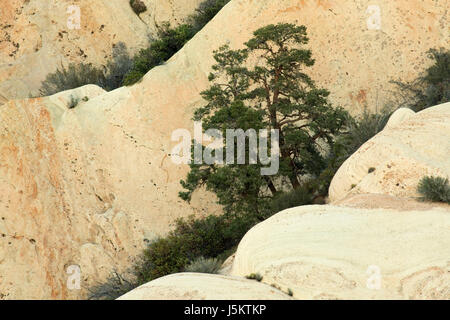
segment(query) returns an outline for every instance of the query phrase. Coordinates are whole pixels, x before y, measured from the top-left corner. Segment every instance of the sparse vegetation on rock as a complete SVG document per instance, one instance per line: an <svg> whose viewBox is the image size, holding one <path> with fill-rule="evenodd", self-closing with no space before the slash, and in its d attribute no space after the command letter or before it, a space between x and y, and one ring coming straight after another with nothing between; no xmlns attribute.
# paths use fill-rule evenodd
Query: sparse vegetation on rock
<svg viewBox="0 0 450 320"><path fill-rule="evenodd" d="M450 204L450 186L448 178L428 176L424 176L419 182L418 187L418 191L424 201L438 202L442 202Z"/></svg>
<svg viewBox="0 0 450 320"><path fill-rule="evenodd" d="M222 261L216 258L209 258L199 257L193 261L185 268L185 272L195 272L202 273L217 274L221 267L222 263Z"/></svg>
<svg viewBox="0 0 450 320"><path fill-rule="evenodd" d="M400 96L399 100L400 106L408 107L417 112L432 106L450 101L450 51L447 49L442 48L438 49L430 49L428 53L429 58L434 62L430 67L425 70L424 74L420 76L414 81L407 83L399 81L395 81L399 88L399 92Z"/></svg>
<svg viewBox="0 0 450 320"><path fill-rule="evenodd" d="M70 98L68 105L68 108L71 109L75 108L78 104L79 104L80 100L79 98L74 96L75 95L71 95Z"/></svg>
<svg viewBox="0 0 450 320"><path fill-rule="evenodd" d="M135 13L138 15L148 10L144 2L140 0L130 0L130 5Z"/></svg>
<svg viewBox="0 0 450 320"><path fill-rule="evenodd" d="M251 280L255 280L259 282L261 282L263 278L263 276L261 274L257 273L253 273L251 274L246 276L246 278Z"/></svg>
<svg viewBox="0 0 450 320"><path fill-rule="evenodd" d="M54 73L48 74L41 86L40 93L43 96L48 96L59 92L76 88L89 84L94 84L99 86L108 91L118 88L122 85L124 75L132 68L132 61L129 55L125 43L117 43L113 49L112 54L112 58L107 63L104 69L96 67L91 64L83 63L78 64L72 63L67 66L61 65Z"/></svg>
<svg viewBox="0 0 450 320"><path fill-rule="evenodd" d="M157 39L152 42L149 47L141 50L134 58L134 63L131 70L125 74L122 84L128 86L136 83L141 80L144 75L151 69L164 63L177 52L199 31L216 15L229 0L206 0L200 4L196 12L187 19L187 22L176 27L172 27L168 22L164 23L159 27Z"/></svg>
<svg viewBox="0 0 450 320"><path fill-rule="evenodd" d="M106 281L95 286L89 289L88 300L113 300L130 291L137 286L135 282L120 274L115 270Z"/></svg>
<svg viewBox="0 0 450 320"><path fill-rule="evenodd" d="M66 67L62 65L53 73L47 75L46 79L42 84L40 91L41 96L48 96L59 92L76 88L89 84L95 84L103 86L106 80L102 70L93 66L90 64L75 64L71 63Z"/></svg>

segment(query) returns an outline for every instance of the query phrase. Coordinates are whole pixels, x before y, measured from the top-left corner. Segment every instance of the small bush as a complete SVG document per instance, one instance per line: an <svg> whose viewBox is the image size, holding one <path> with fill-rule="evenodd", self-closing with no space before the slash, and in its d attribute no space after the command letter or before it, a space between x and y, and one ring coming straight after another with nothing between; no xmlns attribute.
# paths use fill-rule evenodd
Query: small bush
<svg viewBox="0 0 450 320"><path fill-rule="evenodd" d="M187 19L187 22L176 27L172 28L168 22L162 24L158 29L158 36L157 40L153 41L148 48L141 50L133 59L134 61L133 66L125 76L123 80L123 85L129 86L139 82L148 71L157 66L161 65L171 58L176 53L199 31L214 17L229 0L206 0L201 3L194 14Z"/></svg>
<svg viewBox="0 0 450 320"><path fill-rule="evenodd" d="M313 196L310 190L306 187L300 187L289 192L282 193L274 197L270 204L271 209L271 213L276 213L289 208L305 205L312 204L313 202Z"/></svg>
<svg viewBox="0 0 450 320"><path fill-rule="evenodd" d="M114 300L137 287L138 286L134 281L127 279L122 275L115 271L114 271L108 279L103 283L97 285L89 289L88 300Z"/></svg>
<svg viewBox="0 0 450 320"><path fill-rule="evenodd" d="M165 23L159 27L158 34L158 40L153 41L148 48L140 50L133 60L133 66L124 77L122 84L128 86L138 82L147 72L153 68L162 64L166 61L182 48L188 40L190 40L195 33L191 25L183 24L175 28L171 28L169 23Z"/></svg>
<svg viewBox="0 0 450 320"><path fill-rule="evenodd" d="M186 267L185 271L188 272L206 273L213 274L217 274L220 269L222 265L222 261L219 260L215 258L209 258L199 257L193 261Z"/></svg>
<svg viewBox="0 0 450 320"><path fill-rule="evenodd" d="M71 94L70 99L68 104L68 108L71 109L75 108L79 103L80 99L72 95Z"/></svg>
<svg viewBox="0 0 450 320"><path fill-rule="evenodd" d="M145 4L140 0L130 0L130 5L134 12L138 15L143 12L147 11L147 8Z"/></svg>
<svg viewBox="0 0 450 320"><path fill-rule="evenodd" d="M259 282L261 282L263 278L263 276L258 273L253 273L251 274L246 276L246 278L251 280L255 280Z"/></svg>
<svg viewBox="0 0 450 320"><path fill-rule="evenodd" d="M368 169L368 172L369 174L374 172L376 169L377 168L371 167Z"/></svg>
<svg viewBox="0 0 450 320"><path fill-rule="evenodd" d="M47 75L39 90L41 96L49 96L59 92L76 88L91 84L97 85L108 91L113 90L121 86L125 75L133 67L133 62L124 43L120 42L114 46L112 53L112 59L108 61L104 70L89 64L82 63L78 64L72 63L66 67L62 65L53 73Z"/></svg>
<svg viewBox="0 0 450 320"><path fill-rule="evenodd" d="M386 107L377 113L372 113L365 109L360 117L354 119L348 119L348 131L344 139L346 143L347 147L347 151L350 155L354 153L358 149L366 142L384 129L392 113L389 108Z"/></svg>
<svg viewBox="0 0 450 320"><path fill-rule="evenodd" d="M188 18L188 23L192 25L197 31L201 30L208 22L214 18L217 14L230 0L206 0L200 3L194 14Z"/></svg>
<svg viewBox="0 0 450 320"><path fill-rule="evenodd" d="M410 108L416 112L420 111L429 107L444 103L450 101L450 51L447 49L440 48L442 49L430 49L428 52L429 59L434 61L434 64L425 70L424 74L420 76L412 82L407 83L399 81L393 81L393 83L397 85L400 91L399 93L398 104L402 107L406 107Z"/></svg>
<svg viewBox="0 0 450 320"><path fill-rule="evenodd" d="M450 204L450 187L448 178L439 177L425 176L419 182L417 191L422 195L422 200L436 202L445 202Z"/></svg>
<svg viewBox="0 0 450 320"><path fill-rule="evenodd" d="M197 219L193 217L178 220L175 230L169 233L166 237L158 239L150 243L143 253L140 260L135 268L135 273L139 283L141 284L166 275L184 271L191 261L201 257L208 258L217 258L225 252L235 248L244 235L256 222L242 218L225 216L211 216L205 218Z"/></svg>
<svg viewBox="0 0 450 320"><path fill-rule="evenodd" d="M59 92L76 88L89 84L96 84L103 87L106 79L104 75L103 71L89 64L82 63L77 65L78 64L70 63L67 68L62 65L55 72L48 75L42 84L40 91L41 96L48 96Z"/></svg>
<svg viewBox="0 0 450 320"><path fill-rule="evenodd" d="M310 183L318 194L324 196L328 195L328 189L335 174L342 164L366 142L381 131L383 130L389 119L392 114L392 109L386 106L379 112L369 112L366 107L361 116L354 118L347 114L347 130L336 137L336 141L331 147L325 160L326 164L324 170L320 173L319 177ZM373 172L371 167L369 172Z"/></svg>

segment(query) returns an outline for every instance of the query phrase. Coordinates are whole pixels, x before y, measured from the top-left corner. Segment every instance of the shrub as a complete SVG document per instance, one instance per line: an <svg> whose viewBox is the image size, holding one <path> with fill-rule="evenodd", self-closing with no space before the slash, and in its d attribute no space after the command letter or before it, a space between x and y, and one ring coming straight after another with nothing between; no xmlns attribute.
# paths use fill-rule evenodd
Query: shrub
<svg viewBox="0 0 450 320"><path fill-rule="evenodd" d="M428 52L428 57L435 62L434 64L425 70L424 74L420 76L412 82L406 83L399 81L393 81L393 83L397 85L400 90L399 95L400 95L399 102L400 106L408 107L417 112L432 106L450 101L450 51L447 49L440 48L442 49L430 49Z"/></svg>
<svg viewBox="0 0 450 320"><path fill-rule="evenodd" d="M39 91L42 96L48 96L59 92L76 88L89 84L96 84L103 87L106 79L102 70L91 65L82 63L78 64L70 63L67 68L62 65L53 73L47 75Z"/></svg>
<svg viewBox="0 0 450 320"><path fill-rule="evenodd" d="M422 200L436 202L445 202L450 204L450 187L448 178L439 177L425 176L419 182L417 191L422 195Z"/></svg>
<svg viewBox="0 0 450 320"><path fill-rule="evenodd" d="M68 104L68 108L71 109L75 108L79 103L80 99L79 98L72 95L71 94L70 99Z"/></svg>
<svg viewBox="0 0 450 320"><path fill-rule="evenodd" d="M246 278L251 280L255 280L259 282L261 282L263 278L263 276L262 276L258 273L253 273L251 274L246 276Z"/></svg>
<svg viewBox="0 0 450 320"><path fill-rule="evenodd" d="M209 258L199 257L193 261L186 267L185 271L188 272L206 273L213 274L217 274L220 269L222 265L222 261L216 258Z"/></svg>
<svg viewBox="0 0 450 320"><path fill-rule="evenodd" d="M273 214L289 208L305 205L312 204L313 202L313 196L311 192L312 191L305 187L301 187L291 190L290 192L282 193L274 197L270 204L271 212Z"/></svg>
<svg viewBox="0 0 450 320"><path fill-rule="evenodd" d="M201 30L209 21L213 19L216 15L230 0L206 0L200 3L194 14L188 18L188 23L192 25L195 29L197 31Z"/></svg>
<svg viewBox="0 0 450 320"><path fill-rule="evenodd" d="M140 0L130 0L130 5L134 12L138 15L143 12L147 11L147 8L145 4Z"/></svg>
<svg viewBox="0 0 450 320"><path fill-rule="evenodd" d="M165 237L156 240L150 243L141 256L140 260L135 268L135 273L139 283L141 284L166 275L184 271L191 261L201 257L210 258L216 258L225 252L236 247L243 236L256 222L227 216L210 216L198 219L191 217L187 219L180 219L177 221L176 228Z"/></svg>
<svg viewBox="0 0 450 320"><path fill-rule="evenodd" d="M158 29L158 35L157 40L153 41L148 48L142 50L133 58L134 62L133 66L125 76L123 80L123 85L129 86L139 82L146 73L153 68L164 63L176 53L199 31L212 19L229 0L206 0L201 3L194 14L187 18L187 23L172 28L168 22L162 24Z"/></svg>
<svg viewBox="0 0 450 320"><path fill-rule="evenodd" d="M171 28L169 23L164 23L158 30L158 40L153 41L148 48L140 50L138 54L133 59L133 66L124 77L122 84L128 86L138 82L147 72L153 68L162 64L166 61L182 48L187 41L191 39L194 34L192 26L185 24L183 24L175 28Z"/></svg>
<svg viewBox="0 0 450 320"><path fill-rule="evenodd" d="M350 155L354 153L358 149L366 142L374 136L383 130L389 119L392 113L392 111L388 107L384 107L380 112L372 113L365 108L361 116L355 119L349 118L347 124L348 122L348 132L343 135L347 147L347 151Z"/></svg>
<svg viewBox="0 0 450 320"><path fill-rule="evenodd" d="M134 289L137 285L134 281L127 279L116 271L114 271L105 283L101 283L89 289L88 298L90 300L113 300Z"/></svg>
<svg viewBox="0 0 450 320"><path fill-rule="evenodd" d="M112 57L106 64L106 70L104 83L100 86L104 88L105 90L110 91L115 89L121 87L125 76L133 67L133 60L130 55L126 46L123 42L118 42L120 43L115 44L112 50Z"/></svg>
<svg viewBox="0 0 450 320"><path fill-rule="evenodd" d="M99 86L108 91L115 89L121 86L125 74L132 68L133 62L124 43L120 42L114 46L112 52L112 59L106 63L105 71L100 68L95 67L91 64L80 63L80 64L71 63L66 67L62 65L53 73L47 75L39 90L41 96L48 96L59 92L76 88L89 84L94 84Z"/></svg>

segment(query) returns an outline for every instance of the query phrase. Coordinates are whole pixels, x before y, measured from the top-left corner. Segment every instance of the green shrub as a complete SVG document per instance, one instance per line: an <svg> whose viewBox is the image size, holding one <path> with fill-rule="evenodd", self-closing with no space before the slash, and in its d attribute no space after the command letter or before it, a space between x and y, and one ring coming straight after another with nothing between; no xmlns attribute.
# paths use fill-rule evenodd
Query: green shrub
<svg viewBox="0 0 450 320"><path fill-rule="evenodd" d="M158 40L153 41L148 48L140 50L138 54L133 59L133 65L131 69L123 78L123 85L128 86L138 82L149 70L164 63L184 46L186 42L190 40L195 33L191 25L183 24L175 28L171 28L169 23L164 23L158 30Z"/></svg>
<svg viewBox="0 0 450 320"><path fill-rule="evenodd" d="M133 60L126 46L123 42L118 42L120 43L115 44L112 50L112 57L106 64L105 80L101 87L108 91L113 90L122 86L125 75L132 69L133 65Z"/></svg>
<svg viewBox="0 0 450 320"><path fill-rule="evenodd" d="M137 287L137 284L133 281L128 279L116 271L114 271L108 279L104 283L100 283L89 289L88 298L90 300L114 300Z"/></svg>
<svg viewBox="0 0 450 320"><path fill-rule="evenodd" d="M200 3L194 14L188 18L188 23L193 26L196 31L201 30L209 21L213 19L216 15L230 0L206 0Z"/></svg>
<svg viewBox="0 0 450 320"><path fill-rule="evenodd" d="M75 108L79 103L80 99L79 98L72 95L71 94L70 99L68 104L68 108L71 109Z"/></svg>
<svg viewBox="0 0 450 320"><path fill-rule="evenodd" d="M418 188L418 193L422 195L422 200L436 202L445 202L450 204L450 187L448 178L439 177L425 176L419 181Z"/></svg>
<svg viewBox="0 0 450 320"><path fill-rule="evenodd" d="M201 257L210 258L216 258L231 249L235 248L244 235L256 222L242 219L243 218L234 218L225 216L211 216L197 219L193 217L178 220L175 230L169 233L166 237L158 239L150 243L143 253L138 263L135 268L135 273L140 284L145 283L154 279L170 274L184 271L191 261Z"/></svg>
<svg viewBox="0 0 450 320"><path fill-rule="evenodd" d="M434 64L425 70L424 74L420 76L412 82L406 83L399 81L393 81L398 87L400 89L398 102L401 107L408 107L417 112L432 106L448 102L450 101L450 51L447 49L440 48L442 49L430 49L428 52L428 57L435 62Z"/></svg>
<svg viewBox="0 0 450 320"><path fill-rule="evenodd" d="M193 272L202 273L217 274L220 269L222 265L222 261L216 258L209 258L199 257L190 263L185 269L186 272Z"/></svg>
<svg viewBox="0 0 450 320"><path fill-rule="evenodd" d="M158 29L158 36L157 40L153 41L148 48L141 50L133 59L134 63L133 66L125 76L123 80L123 85L129 86L139 82L146 73L153 68L162 64L168 60L176 53L199 31L212 19L229 0L206 0L201 3L194 14L189 17L186 23L173 28L167 22L162 24Z"/></svg>
<svg viewBox="0 0 450 320"><path fill-rule="evenodd" d="M77 64L71 63L66 67L62 65L53 73L48 74L41 87L40 92L41 96L48 96L59 92L76 88L89 84L96 84L103 87L106 81L103 71L89 64L83 64L85 63Z"/></svg>
<svg viewBox="0 0 450 320"><path fill-rule="evenodd" d="M378 112L374 113L369 112L366 107L363 112L361 116L355 119L349 118L348 123L348 132L343 135L347 149L347 151L350 155L357 151L362 145L377 134L383 130L393 112L387 107Z"/></svg>
<svg viewBox="0 0 450 320"><path fill-rule="evenodd" d="M251 274L246 276L246 278L251 280L255 280L259 282L261 282L263 278L263 276L258 273L253 273Z"/></svg>
<svg viewBox="0 0 450 320"><path fill-rule="evenodd" d="M291 190L290 192L282 193L274 197L270 203L271 213L276 213L289 208L305 205L312 204L313 202L313 196L311 192L307 187L303 186L296 189Z"/></svg>
<svg viewBox="0 0 450 320"><path fill-rule="evenodd" d="M145 4L140 0L130 0L130 5L134 12L138 15L143 12L147 11L147 8Z"/></svg>
<svg viewBox="0 0 450 320"><path fill-rule="evenodd" d="M97 85L108 91L113 90L121 86L124 75L133 67L133 62L124 43L120 42L114 45L112 52L112 58L106 64L105 70L95 67L91 64L82 63L78 64L72 63L66 67L62 65L53 73L49 74L43 82L39 91L41 96L48 96L59 92L76 88L91 84Z"/></svg>
<svg viewBox="0 0 450 320"><path fill-rule="evenodd" d="M353 154L366 142L378 133L383 130L389 119L392 114L392 109L389 107L384 107L380 112L369 112L366 107L360 116L355 118L347 114L346 126L347 130L337 135L335 142L331 146L328 155L325 159L325 169L322 170L317 179L309 182L310 188L310 193L323 196L328 195L328 189L335 174L342 164L346 160ZM370 174L374 168L369 168Z"/></svg>

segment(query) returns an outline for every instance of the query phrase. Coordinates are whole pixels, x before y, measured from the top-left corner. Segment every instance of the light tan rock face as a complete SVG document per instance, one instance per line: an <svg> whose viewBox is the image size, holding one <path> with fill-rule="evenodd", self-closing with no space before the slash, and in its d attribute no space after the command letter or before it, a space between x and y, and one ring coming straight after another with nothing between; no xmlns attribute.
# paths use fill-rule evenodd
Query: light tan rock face
<svg viewBox="0 0 450 320"><path fill-rule="evenodd" d="M149 0L140 0L147 6L147 11L140 14L140 18L146 23L153 35L157 35L157 27L162 25L165 22L169 22L173 25L180 24L184 22L188 16L195 12L199 5L199 4L205 0L181 0L171 1Z"/></svg>
<svg viewBox="0 0 450 320"><path fill-rule="evenodd" d="M33 1L25 0L10 0L2 2L0 14L0 95L8 99L28 98L30 94L36 95L41 84L47 74L55 71L60 64L87 62L100 66L105 64L110 57L114 46L121 42L126 44L131 54L147 45L149 37L156 35L156 24L166 20L174 24L181 22L184 17L194 12L199 0L184 0L164 1L146 0L148 10L142 19L135 14L126 0L82 0L78 1L60 0Z"/></svg>
<svg viewBox="0 0 450 320"><path fill-rule="evenodd" d="M439 105L413 115L409 115L407 119L396 124L392 122L381 132L367 142L341 166L331 182L329 196L332 202L345 198L348 194L363 193L376 193L402 197L415 197L419 196L416 191L418 183L423 176L428 175L448 177L450 173L450 163L449 159L450 147L450 103Z"/></svg>
<svg viewBox="0 0 450 320"><path fill-rule="evenodd" d="M9 102L0 107L0 295L5 299L39 298L76 298L85 297L86 289L101 281L115 269L123 271L132 266L132 258L141 252L145 242L168 231L176 218L192 214L202 215L217 212L213 198L199 199L200 195L189 205L178 198L177 193L180 189L179 179L186 174L188 168L172 165L167 154L162 154L162 145L153 139L152 125L144 125L143 119L149 119L150 115L144 112L139 116L128 112L129 104L121 104L121 100L134 97L126 93L127 89L119 90L115 100L109 100L102 89L92 85L66 92L62 92L52 97ZM69 290L66 283L69 278L67 268L75 264L81 268L81 290ZM67 109L71 97L80 99L79 104L73 109ZM136 101L131 106L139 107L140 103Z"/></svg>
<svg viewBox="0 0 450 320"><path fill-rule="evenodd" d="M248 40L254 30L270 23L286 22L304 24L308 29L310 44L316 64L311 70L311 76L322 86L330 90L332 101L358 114L366 104L371 109L383 107L386 102L391 100L390 93L396 87L388 82L394 80L410 81L432 63L426 58L426 52L431 48L449 46L448 4L446 0L431 1L411 0L390 1L384 0L374 2L369 0L338 1L306 0L263 0L259 1L233 0L183 51L190 64L199 64L204 71L211 61L209 52L226 42L230 43L231 47L236 47Z"/></svg>
<svg viewBox="0 0 450 320"><path fill-rule="evenodd" d="M67 283L67 266L80 265L83 290L103 278L115 267L120 272L131 265L130 258L139 253L145 240L167 232L176 218L193 214L211 214L219 211L210 194L198 192L190 206L178 198L179 182L188 172L187 166L174 164L171 160L172 149L176 143L171 141L173 131L180 128L192 129L192 110L202 104L199 93L208 87L207 76L213 61L211 52L227 42L235 49L249 39L252 31L269 23L288 22L304 24L308 27L313 51L317 61L312 73L314 79L333 92L332 99L351 110L357 110L366 103L371 107L382 103L389 79L412 80L426 65L425 52L429 47L443 46L448 36L445 1L378 1L382 16L381 30L368 30L367 21L371 13L366 13L371 1L356 1L232 0L215 19L166 64L153 69L135 86L104 93L97 88L90 86L51 97L9 102L0 107L0 213L0 242L0 294L5 298L83 298L85 291L68 290ZM47 67L55 67L61 56L77 57L79 50L62 51L54 48L61 32L63 36L61 43L77 43L75 39L82 39L86 46L81 48L88 57L103 57L112 45L102 46L99 36L102 23L111 42L124 40L130 48L144 40L138 37L148 28L138 19L128 15L128 2L96 1L78 1L88 19L83 21L80 35L62 33L67 22L66 0L44 8L48 15L40 16L36 7L42 1L10 1L5 9L7 21L27 44L21 44L15 58L9 56L14 50L9 43L2 42L2 65L0 73L0 91L3 100L38 87ZM71 95L89 99L68 111L67 104ZM46 17L54 15L54 24ZM119 13L110 7L117 6Z"/></svg>
<svg viewBox="0 0 450 320"><path fill-rule="evenodd" d="M384 129L396 126L400 124L415 114L416 113L412 110L408 108L399 108L391 115Z"/></svg>
<svg viewBox="0 0 450 320"><path fill-rule="evenodd" d="M135 289L120 297L118 300L288 300L293 299L286 294L268 285L260 283L254 280L250 280L243 278L219 275L198 273L179 273L160 278L143 285Z"/></svg>
<svg viewBox="0 0 450 320"><path fill-rule="evenodd" d="M450 299L450 258L448 246L450 239L450 207L413 211L402 211L383 209L365 209L331 206L304 206L286 210L257 225L247 233L239 245L231 274L237 276L243 276L253 273L260 273L263 277L262 282L279 285L282 289L291 288L296 299Z"/></svg>

